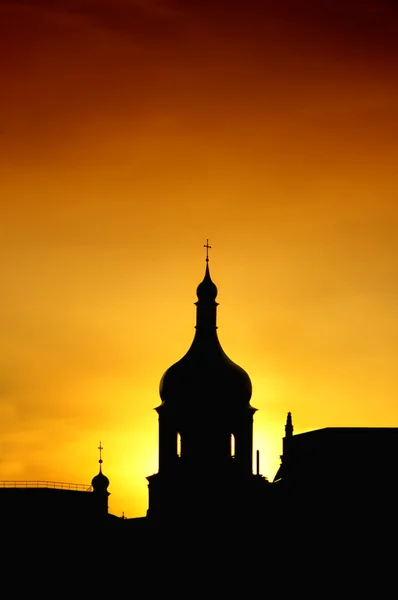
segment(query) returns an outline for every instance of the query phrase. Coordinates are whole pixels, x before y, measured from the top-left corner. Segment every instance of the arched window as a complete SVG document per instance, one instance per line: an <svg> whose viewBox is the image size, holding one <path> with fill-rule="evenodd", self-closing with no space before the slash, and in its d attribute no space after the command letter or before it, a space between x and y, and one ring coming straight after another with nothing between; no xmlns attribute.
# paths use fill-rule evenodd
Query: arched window
<svg viewBox="0 0 398 600"><path fill-rule="evenodd" d="M181 437L180 433L177 433L177 456L180 457L181 457Z"/></svg>
<svg viewBox="0 0 398 600"><path fill-rule="evenodd" d="M231 434L230 443L231 457L234 458L235 458L235 443L236 443L234 434Z"/></svg>

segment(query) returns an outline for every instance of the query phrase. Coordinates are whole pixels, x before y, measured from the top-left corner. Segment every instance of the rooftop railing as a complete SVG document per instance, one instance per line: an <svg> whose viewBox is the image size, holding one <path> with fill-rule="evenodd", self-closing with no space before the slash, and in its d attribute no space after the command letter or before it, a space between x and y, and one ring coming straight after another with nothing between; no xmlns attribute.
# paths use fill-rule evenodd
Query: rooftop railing
<svg viewBox="0 0 398 600"><path fill-rule="evenodd" d="M92 491L92 485L82 484L70 483L47 481L6 481L0 481L0 488L30 488L28 489L37 488L43 488L68 490L81 491Z"/></svg>

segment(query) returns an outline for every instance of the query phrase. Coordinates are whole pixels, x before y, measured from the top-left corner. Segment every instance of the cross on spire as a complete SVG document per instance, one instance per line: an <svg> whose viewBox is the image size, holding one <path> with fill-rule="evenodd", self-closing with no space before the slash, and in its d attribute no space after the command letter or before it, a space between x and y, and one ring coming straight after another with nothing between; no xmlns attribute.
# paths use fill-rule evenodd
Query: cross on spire
<svg viewBox="0 0 398 600"><path fill-rule="evenodd" d="M98 449L100 453L100 457L99 461L100 465L101 465L103 461L102 458L102 452L103 448L101 442L100 440Z"/></svg>
<svg viewBox="0 0 398 600"><path fill-rule="evenodd" d="M207 238L206 243L204 246L206 249L206 262L209 262L209 258L208 253L209 249L213 248L208 244L208 240L209 241Z"/></svg>

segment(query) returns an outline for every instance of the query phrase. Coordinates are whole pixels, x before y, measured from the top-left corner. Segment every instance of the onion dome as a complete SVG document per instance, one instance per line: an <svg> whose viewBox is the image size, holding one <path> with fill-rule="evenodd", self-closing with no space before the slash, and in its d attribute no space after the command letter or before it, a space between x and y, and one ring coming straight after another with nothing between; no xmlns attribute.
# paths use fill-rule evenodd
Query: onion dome
<svg viewBox="0 0 398 600"><path fill-rule="evenodd" d="M102 472L102 462L103 464L102 455L102 450L103 448L100 441L99 452L100 450L100 457L99 461L98 461L100 465L99 472L92 480L91 484L94 492L106 492L109 485L109 480Z"/></svg>
<svg viewBox="0 0 398 600"><path fill-rule="evenodd" d="M183 358L166 370L160 382L160 394L163 404L171 408L189 411L194 405L197 409L208 407L214 410L226 408L235 408L250 407L250 400L252 392L251 380L245 370L236 364L227 356L222 348L217 336L216 313L218 303L216 302L217 288L211 278L207 256L204 279L197 288L197 315L195 336L190 348Z"/></svg>
<svg viewBox="0 0 398 600"><path fill-rule="evenodd" d="M93 489L95 492L102 491L102 492L106 491L109 485L109 479L102 473L101 466L99 472L92 480L92 485Z"/></svg>

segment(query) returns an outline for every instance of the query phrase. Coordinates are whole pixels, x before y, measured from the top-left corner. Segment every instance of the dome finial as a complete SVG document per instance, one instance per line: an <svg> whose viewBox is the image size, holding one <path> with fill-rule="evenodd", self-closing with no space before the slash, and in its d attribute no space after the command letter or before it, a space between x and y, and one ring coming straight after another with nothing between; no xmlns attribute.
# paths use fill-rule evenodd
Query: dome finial
<svg viewBox="0 0 398 600"><path fill-rule="evenodd" d="M100 440L98 449L99 451L99 455L100 457L98 463L99 461L100 467L100 473L102 470L102 462L103 464L102 456L102 452L103 448Z"/></svg>
<svg viewBox="0 0 398 600"><path fill-rule="evenodd" d="M207 238L206 243L204 246L206 249L206 262L208 263L209 261L208 250L212 248L208 243L209 241Z"/></svg>

